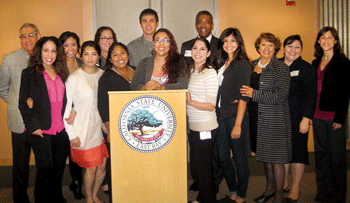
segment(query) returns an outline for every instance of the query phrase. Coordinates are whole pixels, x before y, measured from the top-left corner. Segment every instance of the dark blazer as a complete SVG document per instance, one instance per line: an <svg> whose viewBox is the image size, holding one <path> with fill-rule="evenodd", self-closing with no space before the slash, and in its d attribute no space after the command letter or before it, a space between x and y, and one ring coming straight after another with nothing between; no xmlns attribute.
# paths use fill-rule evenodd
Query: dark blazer
<svg viewBox="0 0 350 203"><path fill-rule="evenodd" d="M31 134L38 129L45 130L50 129L51 125L51 106L48 92L45 80L43 74L31 74L29 69L27 68L22 71L20 90L19 97L19 108L25 124L26 130ZM67 100L65 91L64 95L62 111L62 120ZM27 100L29 97L33 99L33 107L34 108L30 109L27 104Z"/></svg>
<svg viewBox="0 0 350 203"><path fill-rule="evenodd" d="M348 110L349 102L350 88L349 84L350 66L350 60L343 55L338 54L334 54L332 58L328 64L324 73L322 84L322 90L320 95L319 108L322 111L330 111L335 112L335 114L333 122L335 123L344 124ZM312 64L317 70L321 62L321 58L313 60Z"/></svg>
<svg viewBox="0 0 350 203"><path fill-rule="evenodd" d="M303 117L310 118L308 119L313 119L314 114L316 105L317 97L317 73L316 69L307 62L300 57L293 61L289 68L291 79L289 94L289 105L291 116L292 121L300 122ZM284 57L279 60L284 61Z"/></svg>
<svg viewBox="0 0 350 203"><path fill-rule="evenodd" d="M193 63L193 61L192 57L186 57L185 54L186 51L191 49L194 43L197 38L197 37L195 38L190 40L183 43L181 47L181 55L183 55L187 61L188 63L188 65ZM217 52L218 48L217 48L219 41L219 39L214 36L213 35L210 44L210 52L211 50L210 61L212 65L217 55Z"/></svg>
<svg viewBox="0 0 350 203"><path fill-rule="evenodd" d="M238 100L243 100L249 102L249 97L243 97L240 93L240 89L243 85L250 86L251 69L250 62L246 61L239 60L237 61L232 61L228 66L223 74L224 78L220 87L219 88L217 103L219 102L219 98L221 97L220 109L217 110L218 114L218 120L224 120L224 119L236 117L237 113L238 105Z"/></svg>

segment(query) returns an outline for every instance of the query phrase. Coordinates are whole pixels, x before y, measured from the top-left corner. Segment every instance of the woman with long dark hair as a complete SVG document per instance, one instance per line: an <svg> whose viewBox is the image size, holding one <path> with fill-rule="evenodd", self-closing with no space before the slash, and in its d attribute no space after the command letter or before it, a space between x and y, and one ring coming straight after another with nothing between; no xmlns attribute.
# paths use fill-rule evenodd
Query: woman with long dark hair
<svg viewBox="0 0 350 203"><path fill-rule="evenodd" d="M349 92L350 92L348 75L350 75L350 61L343 53L340 45L339 36L336 30L332 27L324 27L318 33L315 44L315 60L311 63L317 70L317 103L313 121L315 153L316 171L317 195L314 201L323 202L333 202L346 203L347 180L346 163L346 137L344 124L348 110L349 102Z"/></svg>
<svg viewBox="0 0 350 203"><path fill-rule="evenodd" d="M131 90L153 90L176 89L187 89L189 77L189 70L186 64L184 57L177 52L177 45L175 40L171 32L164 28L162 28L157 30L153 36L154 49L155 55L142 60L141 61L136 69L134 77L131 83Z"/></svg>
<svg viewBox="0 0 350 203"><path fill-rule="evenodd" d="M106 70L105 64L106 66L106 60L110 46L115 42L117 42L117 39L116 34L112 28L107 26L102 26L98 28L95 34L94 41L97 45L99 45L101 51L99 60L98 67L101 69Z"/></svg>
<svg viewBox="0 0 350 203"><path fill-rule="evenodd" d="M67 144L69 140L63 124L63 112L66 105L65 87L64 83L67 78L67 68L62 46L58 39L53 37L42 37L36 44L34 50L34 54L30 57L28 67L22 71L19 101L19 107L25 124L26 132L34 152L36 165L37 169L34 196L35 194L35 202L48 202L48 201L61 203L66 202L62 194L62 181L65 164L69 151ZM31 98L33 103L31 109L27 103L28 98Z"/></svg>
<svg viewBox="0 0 350 203"><path fill-rule="evenodd" d="M76 56L79 52L80 48L80 40L77 34L73 32L67 31L60 35L59 39L63 46L63 49L66 55L67 67L70 74L82 66L82 60ZM82 193L82 168L76 163L72 161L71 156L69 156L69 168L72 179L72 181L69 186L70 190L73 191L75 199L82 199L85 197ZM75 111L72 111L71 118L74 118L75 114ZM73 124L74 120L70 123Z"/></svg>
<svg viewBox="0 0 350 203"><path fill-rule="evenodd" d="M219 81L219 90L217 102L217 116L219 125L217 141L219 158L219 162L223 172L224 177L229 188L230 192L229 196L224 199L241 203L245 201L248 185L249 175L250 175L247 157L251 155L249 137L249 124L247 112L247 103L249 99L240 95L240 88L244 85L249 85L250 77L250 62L247 56L243 39L240 31L236 28L226 28L220 36L217 64ZM231 159L230 152L232 152L234 162L236 166L236 171L234 168Z"/></svg>
<svg viewBox="0 0 350 203"><path fill-rule="evenodd" d="M190 65L191 73L186 101L187 101L187 113L190 132L188 136L188 139L190 147L190 160L193 167L194 175L197 179L199 193L195 201L191 203L216 203L216 194L213 173L212 156L214 141L217 136L217 129L218 125L215 112L215 107L218 88L218 80L216 71L210 65L210 43L204 38L199 38L194 41L192 48L192 58L194 62Z"/></svg>
<svg viewBox="0 0 350 203"><path fill-rule="evenodd" d="M65 111L64 117L67 118L71 112L73 104L76 114L73 125L69 125L65 119L64 123L70 139L71 147L71 154L72 160L85 169L84 178L84 187L86 195L86 202L90 203L95 202L101 202L97 196L99 190L106 173L105 167L108 154L106 146L103 137L101 127L102 123L97 106L97 99L98 81L104 71L96 67L99 58L100 52L99 46L92 41L87 41L82 44L81 54L83 61L83 67L70 74L66 82L67 96L67 105Z"/></svg>

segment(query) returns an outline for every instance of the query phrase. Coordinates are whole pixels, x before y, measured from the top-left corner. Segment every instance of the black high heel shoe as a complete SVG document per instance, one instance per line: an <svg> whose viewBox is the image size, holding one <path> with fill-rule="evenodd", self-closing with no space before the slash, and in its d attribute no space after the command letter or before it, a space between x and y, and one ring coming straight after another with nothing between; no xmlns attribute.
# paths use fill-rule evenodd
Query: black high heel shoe
<svg viewBox="0 0 350 203"><path fill-rule="evenodd" d="M262 195L254 199L254 202L263 203L267 202L267 201L273 197L274 197L275 193L270 194L272 195L265 196L267 195Z"/></svg>
<svg viewBox="0 0 350 203"><path fill-rule="evenodd" d="M74 196L75 199L80 200L85 198L85 197L82 193L82 188L81 183L80 185L77 181L73 181L69 186L70 190L73 192Z"/></svg>

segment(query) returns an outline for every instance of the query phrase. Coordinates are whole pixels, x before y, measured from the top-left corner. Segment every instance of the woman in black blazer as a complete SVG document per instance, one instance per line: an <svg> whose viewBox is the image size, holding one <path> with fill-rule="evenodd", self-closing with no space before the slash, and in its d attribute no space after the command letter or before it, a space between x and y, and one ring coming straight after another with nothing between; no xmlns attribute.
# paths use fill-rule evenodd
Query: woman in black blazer
<svg viewBox="0 0 350 203"><path fill-rule="evenodd" d="M76 57L76 56L79 52L80 48L80 40L77 34L73 32L67 31L60 35L59 39L62 44L64 51L66 55L66 60L67 64L68 72L71 73L78 69L82 67L82 61L81 59ZM69 152L69 168L72 179L72 181L69 186L70 190L73 191L73 192L75 199L82 199L86 197L82 194L82 169L77 163L73 162ZM76 112L72 111L73 112L72 116L74 116Z"/></svg>
<svg viewBox="0 0 350 203"><path fill-rule="evenodd" d="M315 44L315 60L311 63L317 70L317 92L318 94L316 108L313 121L315 149L316 172L317 194L315 200L319 202L334 202L345 203L346 199L347 182L346 173L346 138L344 124L348 110L349 102L349 89L350 60L346 58L342 52L337 31L332 27L324 27L319 32Z"/></svg>
<svg viewBox="0 0 350 203"><path fill-rule="evenodd" d="M309 163L308 154L308 130L313 117L316 104L317 94L316 88L317 78L317 72L310 64L301 58L302 48L302 42L299 35L291 35L284 40L283 45L284 56L281 60L288 66L291 78L291 82L289 94L289 106L291 119L292 133L292 158L291 162L285 165L285 174L284 192L289 192L287 199L290 202L295 202L299 199L300 183L304 172L305 166ZM289 191L289 176L290 168L292 173L292 184Z"/></svg>
<svg viewBox="0 0 350 203"><path fill-rule="evenodd" d="M240 32L237 28L227 28L222 33L220 37L219 47L216 68L218 68L219 85L219 89L217 101L217 117L219 125L217 140L217 144L219 159L219 163L222 169L224 177L230 191L229 196L219 202L235 201L240 203L245 202L250 174L247 157L251 155L249 137L249 121L246 109L248 98L242 96L239 89L244 85L249 85L251 71L250 70L250 63L245 51L244 42ZM231 160L230 151L232 151L233 159L236 167L235 171Z"/></svg>
<svg viewBox="0 0 350 203"><path fill-rule="evenodd" d="M35 194L35 202L54 202L61 203L66 202L62 194L62 180L65 164L69 151L69 143L68 136L64 128L63 119L63 113L66 102L65 89L64 83L67 77L67 69L62 46L56 37L43 37L35 44L34 53L29 60L28 68L24 69L22 73L19 100L19 108L24 121L27 134L32 148L34 152L36 165L37 169L34 196ZM28 98L33 99L33 105L30 109L27 103Z"/></svg>
<svg viewBox="0 0 350 203"><path fill-rule="evenodd" d="M241 89L242 96L249 97L254 102L258 103L257 113L254 117L257 123L256 133L257 139L256 160L264 162L264 166L266 178L266 188L264 193L260 196L254 199L255 202L267 202L270 198L274 197L274 203L283 203L284 165L291 160L291 127L288 103L288 97L290 82L289 70L287 65L277 59L275 54L279 51L281 44L279 39L270 33L262 33L255 43L255 48L261 57L253 62L253 72L252 80L255 79L253 87L243 86Z"/></svg>

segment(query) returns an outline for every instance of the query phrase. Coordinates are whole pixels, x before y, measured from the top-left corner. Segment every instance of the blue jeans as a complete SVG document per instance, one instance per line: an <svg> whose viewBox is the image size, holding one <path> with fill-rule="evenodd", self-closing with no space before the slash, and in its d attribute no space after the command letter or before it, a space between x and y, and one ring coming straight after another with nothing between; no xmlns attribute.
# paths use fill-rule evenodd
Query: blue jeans
<svg viewBox="0 0 350 203"><path fill-rule="evenodd" d="M249 177L250 175L247 157L244 146L246 145L244 136L249 136L249 125L248 116L246 115L243 120L241 126L241 134L240 138L236 139L231 139L231 132L235 124L236 118L230 118L223 120L218 120L219 124L217 141L219 154L219 162L223 172L226 181L231 194L237 194L241 198L245 198L247 192ZM233 155L233 160L235 164L237 170L236 172L234 168L230 156L230 148Z"/></svg>

